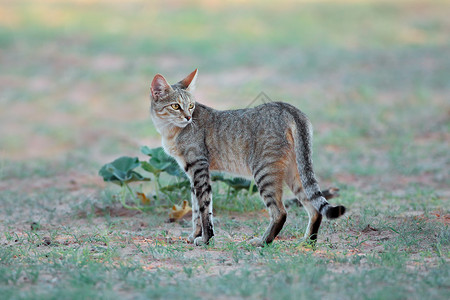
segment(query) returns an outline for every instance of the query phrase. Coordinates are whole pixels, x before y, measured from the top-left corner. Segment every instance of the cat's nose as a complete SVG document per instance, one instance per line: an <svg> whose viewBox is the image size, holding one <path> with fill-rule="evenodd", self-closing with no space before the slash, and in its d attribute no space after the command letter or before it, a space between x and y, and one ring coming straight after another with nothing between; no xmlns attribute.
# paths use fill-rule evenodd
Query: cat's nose
<svg viewBox="0 0 450 300"><path fill-rule="evenodd" d="M185 116L186 120L189 121L190 121L191 117L192 116Z"/></svg>

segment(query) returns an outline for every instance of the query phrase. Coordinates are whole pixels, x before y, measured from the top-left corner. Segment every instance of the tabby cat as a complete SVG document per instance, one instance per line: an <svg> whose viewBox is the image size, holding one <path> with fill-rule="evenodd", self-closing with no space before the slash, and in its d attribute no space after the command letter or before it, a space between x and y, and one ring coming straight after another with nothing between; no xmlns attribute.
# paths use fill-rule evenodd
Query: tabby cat
<svg viewBox="0 0 450 300"><path fill-rule="evenodd" d="M253 178L270 215L270 223L262 237L253 239L249 242L256 246L262 246L272 242L284 225L287 215L282 199L283 183L287 185L308 212L309 222L305 235L306 240L315 242L323 215L330 219L337 218L345 213L345 206L331 206L324 197L313 172L312 157L312 126L306 115L290 104L278 102L263 104L254 108L220 111L196 102L192 94L197 76L197 69L175 85L170 85L161 74L157 74L151 84L151 117L162 138L163 147L167 153L176 159L178 163L185 171L190 180L193 213L192 217L193 231L188 240L196 245L207 244L214 235L210 171L215 170Z"/></svg>

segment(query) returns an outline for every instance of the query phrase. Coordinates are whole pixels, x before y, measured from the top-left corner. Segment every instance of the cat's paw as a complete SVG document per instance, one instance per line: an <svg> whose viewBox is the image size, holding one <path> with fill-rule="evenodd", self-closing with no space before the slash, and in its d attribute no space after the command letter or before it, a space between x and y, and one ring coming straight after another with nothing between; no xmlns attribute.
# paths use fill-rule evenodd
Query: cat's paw
<svg viewBox="0 0 450 300"><path fill-rule="evenodd" d="M195 234L191 234L190 236L189 234L188 240L190 243L194 243L194 242L196 238L194 235Z"/></svg>
<svg viewBox="0 0 450 300"><path fill-rule="evenodd" d="M200 246L205 245L205 244L202 237L200 236L201 237L197 237L193 240L193 244L196 246Z"/></svg>
<svg viewBox="0 0 450 300"><path fill-rule="evenodd" d="M213 242L213 237L209 238L208 239L205 243L204 237L200 236L200 237L195 238L193 243L196 247L197 246L209 245L212 240Z"/></svg>
<svg viewBox="0 0 450 300"><path fill-rule="evenodd" d="M263 239L258 238L254 238L250 240L249 239L249 244L255 247L264 247L265 245L265 243L261 240Z"/></svg>

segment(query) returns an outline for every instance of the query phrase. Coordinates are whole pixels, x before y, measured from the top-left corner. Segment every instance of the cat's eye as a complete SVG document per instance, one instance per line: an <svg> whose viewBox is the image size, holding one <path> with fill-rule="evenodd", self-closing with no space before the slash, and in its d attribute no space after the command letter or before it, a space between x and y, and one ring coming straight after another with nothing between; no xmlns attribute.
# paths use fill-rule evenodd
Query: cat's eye
<svg viewBox="0 0 450 300"><path fill-rule="evenodd" d="M189 109L193 109L194 108L194 104L192 103L189 104Z"/></svg>
<svg viewBox="0 0 450 300"><path fill-rule="evenodd" d="M172 104L171 107L176 110L180 109L180 105L178 104Z"/></svg>

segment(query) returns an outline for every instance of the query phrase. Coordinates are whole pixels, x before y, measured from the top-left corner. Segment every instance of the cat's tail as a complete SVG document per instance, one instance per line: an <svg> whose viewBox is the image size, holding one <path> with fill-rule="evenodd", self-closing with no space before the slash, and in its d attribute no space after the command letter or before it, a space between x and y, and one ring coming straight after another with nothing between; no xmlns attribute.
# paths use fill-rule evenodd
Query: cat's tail
<svg viewBox="0 0 450 300"><path fill-rule="evenodd" d="M293 206L303 207L302 201L307 201L306 196L299 198L299 195L301 196L305 194L302 194L304 193L296 195L297 197L289 199L284 200L284 204L286 208ZM323 196L327 201L331 199L339 196L339 188L333 187L330 188L322 191Z"/></svg>
<svg viewBox="0 0 450 300"><path fill-rule="evenodd" d="M320 189L313 170L312 153L312 126L309 120L303 113L296 111L294 117L296 125L293 133L296 156L296 160L301 181L305 194L312 205L320 214L325 216L330 219L334 219L339 217L344 214L346 210L344 206L333 206L328 203Z"/></svg>

